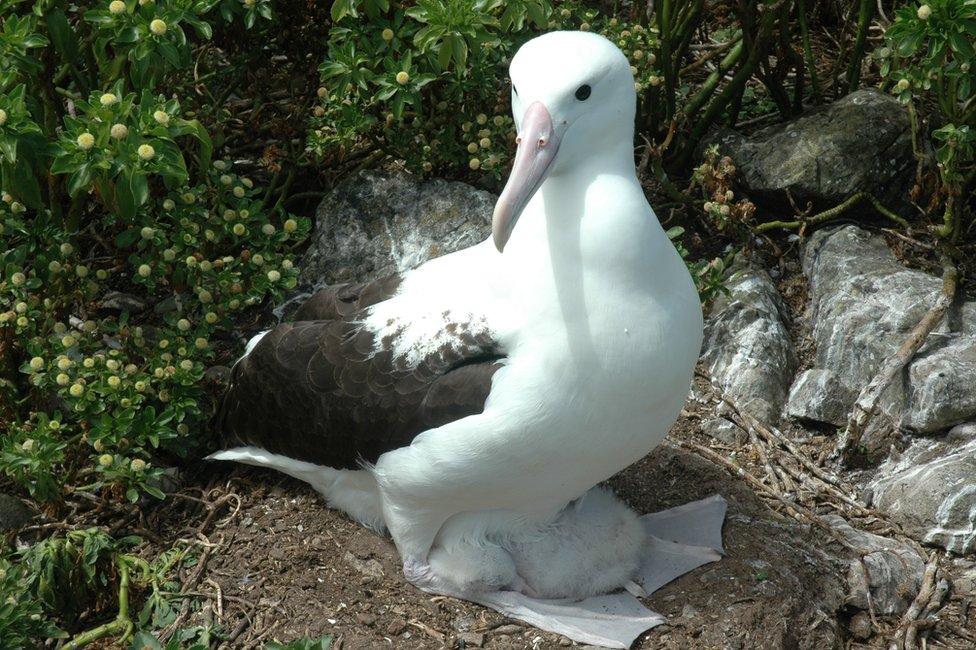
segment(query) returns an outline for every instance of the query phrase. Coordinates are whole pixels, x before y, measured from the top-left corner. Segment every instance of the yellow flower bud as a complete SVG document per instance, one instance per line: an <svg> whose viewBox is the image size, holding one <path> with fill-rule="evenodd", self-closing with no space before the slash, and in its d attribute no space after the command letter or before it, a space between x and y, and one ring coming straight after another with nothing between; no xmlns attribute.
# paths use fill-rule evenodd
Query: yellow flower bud
<svg viewBox="0 0 976 650"><path fill-rule="evenodd" d="M401 71L396 74L395 78L397 83L403 85L409 82L410 78L408 73L404 71Z"/></svg>
<svg viewBox="0 0 976 650"><path fill-rule="evenodd" d="M125 3L121 0L112 0L109 5L109 11L111 14L118 15L123 13L126 9Z"/></svg>
<svg viewBox="0 0 976 650"><path fill-rule="evenodd" d="M151 272L151 267L147 264L143 264L138 267L138 275L144 278L150 277Z"/></svg>
<svg viewBox="0 0 976 650"><path fill-rule="evenodd" d="M932 13L932 9L928 4L923 4L918 8L917 13L918 18L922 20L927 20L931 17Z"/></svg>
<svg viewBox="0 0 976 650"><path fill-rule="evenodd" d="M394 34L393 30L389 28L385 28L382 32L382 37L384 41L389 42L394 38Z"/></svg>
<svg viewBox="0 0 976 650"><path fill-rule="evenodd" d="M2 109L0 109L0 126L3 126L6 122L8 118L8 114L6 110Z"/></svg>
<svg viewBox="0 0 976 650"><path fill-rule="evenodd" d="M481 161L477 158L473 158L469 161L469 165L470 169L474 170L478 170L479 169L481 165Z"/></svg>
<svg viewBox="0 0 976 650"><path fill-rule="evenodd" d="M276 282L280 280L280 272L273 269L267 272L268 280L272 282Z"/></svg>
<svg viewBox="0 0 976 650"><path fill-rule="evenodd" d="M150 30L153 34L157 36L161 36L165 34L168 28L166 23L162 20L157 18L151 21L150 26Z"/></svg>
<svg viewBox="0 0 976 650"><path fill-rule="evenodd" d="M45 367L45 363L43 358L38 356L31 359L29 363L30 368L35 371L41 371Z"/></svg>
<svg viewBox="0 0 976 650"><path fill-rule="evenodd" d="M100 466L104 467L108 467L112 465L114 461L113 455L109 454L104 454L99 457L98 462Z"/></svg>
<svg viewBox="0 0 976 650"><path fill-rule="evenodd" d="M95 143L95 139L93 135L88 132L84 132L78 136L76 142L79 147L83 150L89 150L93 147Z"/></svg>
<svg viewBox="0 0 976 650"><path fill-rule="evenodd" d="M151 160L155 155L155 150L151 145L147 144L143 144L138 147L137 152L139 158L145 161Z"/></svg>
<svg viewBox="0 0 976 650"><path fill-rule="evenodd" d="M146 468L147 464L144 460L138 458L131 460L130 466L131 470L137 472L141 472Z"/></svg>
<svg viewBox="0 0 976 650"><path fill-rule="evenodd" d="M283 226L285 231L289 233L296 231L298 225L295 219L289 219L284 222Z"/></svg>

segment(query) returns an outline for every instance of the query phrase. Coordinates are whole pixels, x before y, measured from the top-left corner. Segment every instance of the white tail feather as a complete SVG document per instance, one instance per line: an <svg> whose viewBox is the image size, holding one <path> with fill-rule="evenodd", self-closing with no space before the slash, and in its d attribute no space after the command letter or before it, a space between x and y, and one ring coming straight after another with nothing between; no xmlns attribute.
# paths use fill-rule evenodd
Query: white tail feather
<svg viewBox="0 0 976 650"><path fill-rule="evenodd" d="M352 518L373 529L381 530L385 528L378 489L375 479L368 471L336 469L272 453L254 446L243 446L217 452L207 456L206 460L234 461L246 464L274 469L307 483L324 496L331 507L344 511Z"/></svg>

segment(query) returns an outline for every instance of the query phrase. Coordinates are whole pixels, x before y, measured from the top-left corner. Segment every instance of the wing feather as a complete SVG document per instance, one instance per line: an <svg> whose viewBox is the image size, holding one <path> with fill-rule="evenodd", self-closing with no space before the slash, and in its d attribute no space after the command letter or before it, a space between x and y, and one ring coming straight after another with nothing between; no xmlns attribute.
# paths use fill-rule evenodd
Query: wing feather
<svg viewBox="0 0 976 650"><path fill-rule="evenodd" d="M381 338L363 326L364 309L393 295L400 283L397 276L379 281L326 288L314 295L295 314L304 320L282 324L264 336L251 352L234 366L231 381L214 420L226 446L252 445L296 459L342 468L357 468L362 461L375 462L383 452L408 445L420 432L483 411L494 374L501 365L497 345L488 333L465 322L451 322L438 340L442 345L418 361L409 362L392 352L393 337Z"/></svg>

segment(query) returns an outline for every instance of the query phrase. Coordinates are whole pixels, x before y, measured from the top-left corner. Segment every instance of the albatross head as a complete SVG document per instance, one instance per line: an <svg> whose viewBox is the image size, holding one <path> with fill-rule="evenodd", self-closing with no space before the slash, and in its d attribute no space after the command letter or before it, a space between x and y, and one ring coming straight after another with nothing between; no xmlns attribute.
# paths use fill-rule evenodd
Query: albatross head
<svg viewBox="0 0 976 650"><path fill-rule="evenodd" d="M512 85L512 107L517 130L517 150L510 177L495 207L492 226L494 242L499 251L503 250L522 211L547 177L568 172L580 161L621 146L632 147L636 97L633 77L628 60L616 46L604 37L589 32L552 32L529 41L518 50L510 65Z"/></svg>

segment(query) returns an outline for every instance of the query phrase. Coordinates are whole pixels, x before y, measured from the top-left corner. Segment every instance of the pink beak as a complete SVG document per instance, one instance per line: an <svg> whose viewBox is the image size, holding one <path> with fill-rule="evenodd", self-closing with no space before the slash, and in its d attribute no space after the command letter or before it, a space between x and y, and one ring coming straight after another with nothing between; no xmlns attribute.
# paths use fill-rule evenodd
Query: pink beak
<svg viewBox="0 0 976 650"><path fill-rule="evenodd" d="M510 176L494 208L492 223L492 236L497 249L502 253L512 233L518 219L528 202L546 179L559 147L559 137L555 134L550 114L545 106L540 102L534 102L525 111L517 140L518 146Z"/></svg>

